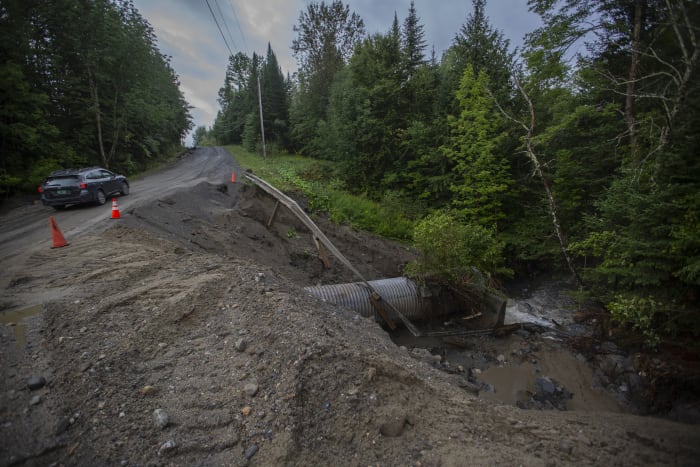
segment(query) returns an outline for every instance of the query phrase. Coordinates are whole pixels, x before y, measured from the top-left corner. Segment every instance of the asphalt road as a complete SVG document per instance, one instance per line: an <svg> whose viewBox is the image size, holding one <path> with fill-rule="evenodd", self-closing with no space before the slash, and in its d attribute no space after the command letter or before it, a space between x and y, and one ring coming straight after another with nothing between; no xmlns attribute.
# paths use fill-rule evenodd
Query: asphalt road
<svg viewBox="0 0 700 467"><path fill-rule="evenodd" d="M53 243L49 221L49 217L53 216L63 235L70 244L71 239L87 232L105 229L120 221L111 219L112 202L110 198L103 206L86 205L70 207L62 211L57 211L40 203L22 206L0 215L0 278L0 287L4 287L12 269L19 267L22 260L38 249L50 249ZM230 153L220 147L206 147L193 150L189 155L157 172L136 180L130 180L130 195L116 198L122 217L128 214L128 210L148 201L164 196L172 192L206 181L213 183L223 183L230 182L232 170L237 167Z"/></svg>

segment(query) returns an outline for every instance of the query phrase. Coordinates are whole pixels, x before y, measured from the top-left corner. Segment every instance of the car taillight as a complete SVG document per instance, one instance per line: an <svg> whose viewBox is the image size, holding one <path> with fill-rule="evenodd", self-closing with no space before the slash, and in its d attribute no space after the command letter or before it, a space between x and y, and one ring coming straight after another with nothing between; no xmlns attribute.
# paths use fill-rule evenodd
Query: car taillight
<svg viewBox="0 0 700 467"><path fill-rule="evenodd" d="M39 193L42 193L43 191L43 190L42 186L38 186L38 188L37 188Z"/></svg>
<svg viewBox="0 0 700 467"><path fill-rule="evenodd" d="M79 187L82 189L87 189L87 184L85 182L81 182L83 183L80 183Z"/></svg>

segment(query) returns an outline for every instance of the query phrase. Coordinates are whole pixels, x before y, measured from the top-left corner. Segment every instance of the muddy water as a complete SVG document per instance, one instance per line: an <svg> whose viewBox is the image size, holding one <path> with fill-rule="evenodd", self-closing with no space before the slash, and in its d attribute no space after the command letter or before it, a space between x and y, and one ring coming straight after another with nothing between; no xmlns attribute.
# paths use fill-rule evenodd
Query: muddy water
<svg viewBox="0 0 700 467"><path fill-rule="evenodd" d="M42 305L38 304L27 308L9 311L0 313L0 323L12 327L14 334L17 348L24 348L27 342L26 335L26 329L25 320L37 314L41 311Z"/></svg>
<svg viewBox="0 0 700 467"><path fill-rule="evenodd" d="M552 379L572 393L572 398L565 401L566 410L618 412L624 411L612 395L595 386L593 372L587 364L578 360L571 352L556 343L545 343L535 355L536 364L528 362L521 364L507 360L502 364L484 369L478 377L479 380L489 384L495 388L495 392L482 391L479 397L501 403L514 405L519 401L523 402L536 392L535 382L538 377L545 376Z"/></svg>
<svg viewBox="0 0 700 467"><path fill-rule="evenodd" d="M536 393L536 381L538 377L549 377L574 396L564 402L567 410L619 412L623 410L613 395L595 386L593 370L582 356L577 357L555 333L532 334L519 332L504 338L478 337L463 339L458 347L438 338L415 338L406 331L398 331L391 336L394 342L410 349L418 347L429 350L435 359L432 363L445 370L462 372L466 378L469 374L487 389L481 391L479 397L496 403L513 405L526 401ZM562 330L573 335L586 335L590 330L574 322L573 317L577 307L570 295L571 285L565 281L550 281L529 289L522 288L511 293L513 298L508 300L505 320L506 324L525 322L532 323L549 328Z"/></svg>

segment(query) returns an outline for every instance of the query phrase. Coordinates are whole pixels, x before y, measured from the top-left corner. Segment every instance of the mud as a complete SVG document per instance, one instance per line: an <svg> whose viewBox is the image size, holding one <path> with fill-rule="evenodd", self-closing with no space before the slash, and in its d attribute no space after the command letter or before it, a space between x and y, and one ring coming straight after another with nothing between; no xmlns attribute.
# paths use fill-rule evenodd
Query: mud
<svg viewBox="0 0 700 467"><path fill-rule="evenodd" d="M69 240L72 245L59 249L35 249L4 263L2 314L40 304L39 313L24 319L26 344L19 346L12 325L0 324L3 363L0 376L0 465L682 465L693 465L700 456L700 434L696 426L620 413L619 407L586 394L593 384L583 376L585 366L562 342L524 333L500 339L482 337L459 347L440 341L410 347L371 320L321 302L301 290L306 285L355 281L337 264L327 271L316 255L310 234L289 214L281 212L271 229L265 227L275 203L254 189L240 184L202 182L127 207L119 221L101 229L87 230ZM509 400L492 400L483 392L474 394L467 382L489 380L489 368L512 368L552 375L575 395L566 410L521 410ZM346 227L335 226L319 218L318 225L368 279L395 277L414 255L410 248ZM32 375L46 378L45 386L30 391L27 382Z"/></svg>

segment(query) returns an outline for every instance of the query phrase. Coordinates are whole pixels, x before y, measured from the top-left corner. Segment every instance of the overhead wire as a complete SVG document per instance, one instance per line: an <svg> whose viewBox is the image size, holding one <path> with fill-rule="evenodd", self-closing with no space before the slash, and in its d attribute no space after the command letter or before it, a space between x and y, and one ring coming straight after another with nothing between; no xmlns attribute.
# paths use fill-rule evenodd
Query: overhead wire
<svg viewBox="0 0 700 467"><path fill-rule="evenodd" d="M234 55L222 30L217 19L215 14L210 5L209 0L205 0L206 3L217 27L220 32L226 46L230 54L230 57Z"/></svg>
<svg viewBox="0 0 700 467"><path fill-rule="evenodd" d="M228 33L228 36L234 49L238 49L232 35L227 23L226 19L220 7L218 0L214 0L214 2L216 6L217 11L218 11L225 28Z"/></svg>
<svg viewBox="0 0 700 467"><path fill-rule="evenodd" d="M233 4L233 0L229 0L229 3L231 7L232 12L242 39L243 41L244 46L245 50L249 50L247 44L245 40L245 37L242 30L239 22L238 17Z"/></svg>

